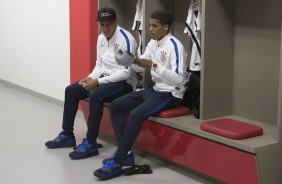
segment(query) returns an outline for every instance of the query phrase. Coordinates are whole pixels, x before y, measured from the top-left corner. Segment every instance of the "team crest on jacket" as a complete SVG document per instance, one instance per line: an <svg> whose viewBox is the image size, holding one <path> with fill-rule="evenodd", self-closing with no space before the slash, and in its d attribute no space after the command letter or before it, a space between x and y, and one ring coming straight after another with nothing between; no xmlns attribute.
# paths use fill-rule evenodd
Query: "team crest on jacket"
<svg viewBox="0 0 282 184"><path fill-rule="evenodd" d="M119 45L118 43L114 43L114 49L118 49Z"/></svg>
<svg viewBox="0 0 282 184"><path fill-rule="evenodd" d="M160 59L163 63L164 62L166 61L166 53L163 49L160 53L161 54Z"/></svg>

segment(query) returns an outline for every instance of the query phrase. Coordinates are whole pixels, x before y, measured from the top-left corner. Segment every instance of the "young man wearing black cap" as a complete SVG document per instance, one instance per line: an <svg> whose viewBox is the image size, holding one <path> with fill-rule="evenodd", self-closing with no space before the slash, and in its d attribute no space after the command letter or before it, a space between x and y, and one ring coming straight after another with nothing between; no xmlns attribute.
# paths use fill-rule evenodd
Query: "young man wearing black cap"
<svg viewBox="0 0 282 184"><path fill-rule="evenodd" d="M77 146L74 151L69 154L70 158L75 159L82 159L100 154L98 153L97 137L99 132L100 123L103 113L103 104L130 92L134 89L137 82L135 76L131 75L131 67L126 67L118 64L115 59L114 54L117 50L123 50L135 55L136 47L136 42L133 36L126 30L120 27L117 23L117 17L114 9L105 7L98 10L98 19L102 34L98 35L97 46L97 56L96 65L92 72L89 76L67 87L65 91L65 98L62 128L63 129L55 139L47 142L44 144L50 149L66 147L72 147L76 146L76 141L73 131L74 131L74 121L78 108L79 101L84 99L89 98L89 105L88 130L85 138L80 145Z"/></svg>
<svg viewBox="0 0 282 184"><path fill-rule="evenodd" d="M176 107L181 105L182 100L185 89L184 85L185 81L185 74L187 65L186 60L187 54L181 42L173 36L169 32L172 21L172 16L166 12L161 10L157 10L152 13L149 20L151 39L146 48L144 53L134 62L141 67L151 69L151 74L154 84L145 88L144 90L134 91L115 100L109 106L112 125L114 129L118 144L118 148L117 149L111 158L104 160L104 165L99 169L93 172L95 176L101 179L110 179L121 175L122 171L122 167L128 159L128 153L131 149L140 131L142 124L148 117L158 113L166 109ZM129 113L128 123L124 118L124 113Z"/></svg>

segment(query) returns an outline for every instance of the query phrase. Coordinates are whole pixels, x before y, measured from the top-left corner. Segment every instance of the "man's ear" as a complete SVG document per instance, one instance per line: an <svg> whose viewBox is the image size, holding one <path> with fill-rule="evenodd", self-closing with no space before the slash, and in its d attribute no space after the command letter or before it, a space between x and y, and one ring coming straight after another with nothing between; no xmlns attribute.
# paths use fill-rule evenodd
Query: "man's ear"
<svg viewBox="0 0 282 184"><path fill-rule="evenodd" d="M169 29L169 26L166 24L164 25L164 29L167 33Z"/></svg>

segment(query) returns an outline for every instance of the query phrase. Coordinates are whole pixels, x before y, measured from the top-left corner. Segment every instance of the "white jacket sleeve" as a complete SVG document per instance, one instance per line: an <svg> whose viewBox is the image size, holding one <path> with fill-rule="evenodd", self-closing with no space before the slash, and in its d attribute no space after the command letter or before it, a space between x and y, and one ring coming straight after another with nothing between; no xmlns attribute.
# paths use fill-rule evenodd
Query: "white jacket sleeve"
<svg viewBox="0 0 282 184"><path fill-rule="evenodd" d="M130 66L128 69L124 69L119 72L116 73L112 75L101 78L98 79L99 84L101 84L113 82L118 82L123 80L127 80L129 78L131 69Z"/></svg>
<svg viewBox="0 0 282 184"><path fill-rule="evenodd" d="M97 58L96 60L96 64L92 72L93 73L90 73L88 77L91 77L93 79L97 79L101 76L102 72L102 60L101 60L99 52L100 52L99 49L101 47L99 47L101 39L100 38L99 36L98 38L96 47L97 49L96 54Z"/></svg>
<svg viewBox="0 0 282 184"><path fill-rule="evenodd" d="M140 57L140 58L150 60L152 60L151 55L151 54L153 51L153 40L149 40L151 41L147 44L145 51Z"/></svg>

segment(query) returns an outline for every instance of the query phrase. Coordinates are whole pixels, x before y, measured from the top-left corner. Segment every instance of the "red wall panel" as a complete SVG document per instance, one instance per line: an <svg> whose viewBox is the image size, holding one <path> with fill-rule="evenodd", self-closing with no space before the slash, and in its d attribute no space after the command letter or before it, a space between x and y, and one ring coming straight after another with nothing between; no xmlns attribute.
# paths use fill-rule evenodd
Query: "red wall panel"
<svg viewBox="0 0 282 184"><path fill-rule="evenodd" d="M98 9L98 1L88 0L69 0L70 8L70 52L70 71L71 75L70 78L72 83L77 81L87 76L92 70L95 64L96 58L96 45L98 33L98 24L96 20L96 16Z"/></svg>

